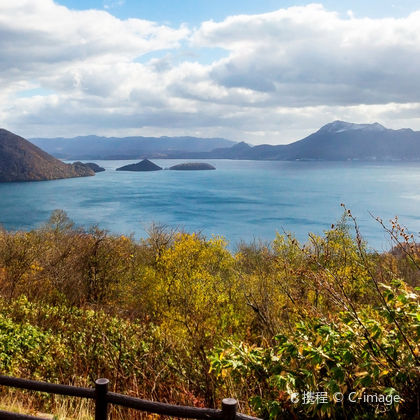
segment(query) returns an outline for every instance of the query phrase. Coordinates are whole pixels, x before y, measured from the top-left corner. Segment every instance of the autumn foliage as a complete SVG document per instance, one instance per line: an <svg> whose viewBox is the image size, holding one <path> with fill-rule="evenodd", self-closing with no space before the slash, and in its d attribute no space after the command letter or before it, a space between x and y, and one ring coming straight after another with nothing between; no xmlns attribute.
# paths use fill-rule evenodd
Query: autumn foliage
<svg viewBox="0 0 420 420"><path fill-rule="evenodd" d="M56 211L45 226L29 232L0 231L0 368L3 373L61 383L91 386L96 377L108 377L114 390L148 399L201 406L219 406L221 397L231 396L240 400L240 410L266 418L380 418L414 418L418 413L420 388L419 357L420 314L419 305L420 250L415 238L395 219L389 227L378 219L395 245L390 252L378 254L368 248L350 211L346 210L342 220L321 236L309 235L307 243L301 245L291 234L277 235L272 243L240 244L235 252L230 252L223 238L176 232L157 226L151 227L147 238L141 240L109 233L96 227L86 230L75 226L62 211ZM45 395L25 394L30 406L54 411L55 399ZM391 404L377 403L356 398L374 394L399 395L400 401ZM302 397L310 392L328 396L307 404ZM114 411L113 418L125 418L126 414ZM334 401L334 394L342 395L343 401Z"/></svg>

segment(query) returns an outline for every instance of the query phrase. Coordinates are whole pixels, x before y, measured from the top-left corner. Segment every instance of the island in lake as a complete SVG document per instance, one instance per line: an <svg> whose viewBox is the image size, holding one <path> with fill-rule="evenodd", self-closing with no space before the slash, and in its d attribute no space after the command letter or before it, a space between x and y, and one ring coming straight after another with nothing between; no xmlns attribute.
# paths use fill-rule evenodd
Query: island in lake
<svg viewBox="0 0 420 420"><path fill-rule="evenodd" d="M130 164L116 169L118 171L158 171L163 169L146 158L140 162L134 164Z"/></svg>
<svg viewBox="0 0 420 420"><path fill-rule="evenodd" d="M88 167L94 171L95 173L104 172L105 170L106 169L102 167L97 164L92 162L84 163L84 165ZM78 163L82 163L80 162L75 162Z"/></svg>
<svg viewBox="0 0 420 420"><path fill-rule="evenodd" d="M169 168L171 170L215 170L216 168L212 165L207 163L197 162L191 162L187 163L183 163L175 165Z"/></svg>

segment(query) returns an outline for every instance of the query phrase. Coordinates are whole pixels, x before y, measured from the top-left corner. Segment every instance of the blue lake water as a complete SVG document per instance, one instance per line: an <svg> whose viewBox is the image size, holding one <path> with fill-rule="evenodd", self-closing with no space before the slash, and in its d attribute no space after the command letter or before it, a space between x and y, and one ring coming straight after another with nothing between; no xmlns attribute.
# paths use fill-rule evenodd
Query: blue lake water
<svg viewBox="0 0 420 420"><path fill-rule="evenodd" d="M77 224L85 226L96 224L113 232L127 234L134 233L136 237L145 237L147 228L154 222L189 231L199 231L208 236L215 234L225 236L233 249L240 240L250 241L254 239L273 240L276 231L291 231L303 242L308 232L321 233L337 221L343 212L340 203L344 202L357 218L363 235L373 247L382 250L389 248L389 242L378 224L372 219L369 212L386 220L396 215L415 233L420 231L420 163L305 162L283 162L206 160L218 169L213 171L115 172L116 168L136 161L95 161L108 170L91 177L42 182L18 183L0 183L0 222L6 229L31 229L45 222L54 209L64 209ZM163 168L186 160L152 160Z"/></svg>

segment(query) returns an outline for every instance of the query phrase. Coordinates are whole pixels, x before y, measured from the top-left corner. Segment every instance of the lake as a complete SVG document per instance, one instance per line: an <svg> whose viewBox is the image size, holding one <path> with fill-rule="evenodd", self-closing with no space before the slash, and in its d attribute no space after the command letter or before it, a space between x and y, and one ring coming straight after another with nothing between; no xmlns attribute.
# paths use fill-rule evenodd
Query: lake
<svg viewBox="0 0 420 420"><path fill-rule="evenodd" d="M389 241L377 222L372 219L369 212L386 220L396 215L413 232L420 232L420 163L314 162L295 161L289 162L206 160L218 169L213 171L116 172L115 168L137 161L94 161L108 170L91 177L42 182L16 183L0 183L0 223L7 229L31 229L45 222L54 209L64 209L77 224L85 226L96 224L112 232L127 234L134 233L136 237L145 237L147 229L153 222L188 231L199 231L208 236L215 234L224 236L230 243L231 250L241 240L273 240L276 232L291 231L303 242L308 232L321 233L338 220L343 212L340 203L344 202L357 218L363 235L372 247L382 250L389 249ZM152 162L164 168L187 160L156 160Z"/></svg>

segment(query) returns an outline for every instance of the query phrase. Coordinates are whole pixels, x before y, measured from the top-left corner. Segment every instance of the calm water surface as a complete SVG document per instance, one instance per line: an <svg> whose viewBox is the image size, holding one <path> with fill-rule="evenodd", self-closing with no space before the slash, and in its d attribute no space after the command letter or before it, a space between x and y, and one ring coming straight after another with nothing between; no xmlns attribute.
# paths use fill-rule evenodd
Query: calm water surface
<svg viewBox="0 0 420 420"><path fill-rule="evenodd" d="M201 231L206 235L219 234L228 238L232 249L239 240L250 241L254 239L273 240L276 231L289 231L295 233L298 239L305 240L308 232L321 233L342 215L341 202L345 203L359 220L362 233L372 246L382 250L389 248L389 243L377 223L373 221L369 212L386 220L396 215L414 232L420 231L420 163L306 162L277 162L214 160L206 160L218 169L213 171L115 172L116 168L136 161L95 161L108 170L93 177L41 182L19 183L0 183L0 224L9 229L30 229L38 226L47 220L53 209L64 209L77 224L85 226L96 224L115 233L134 234L138 237L146 236L145 232L153 221L175 228L183 228L189 231ZM186 160L153 160L160 166L167 167Z"/></svg>

